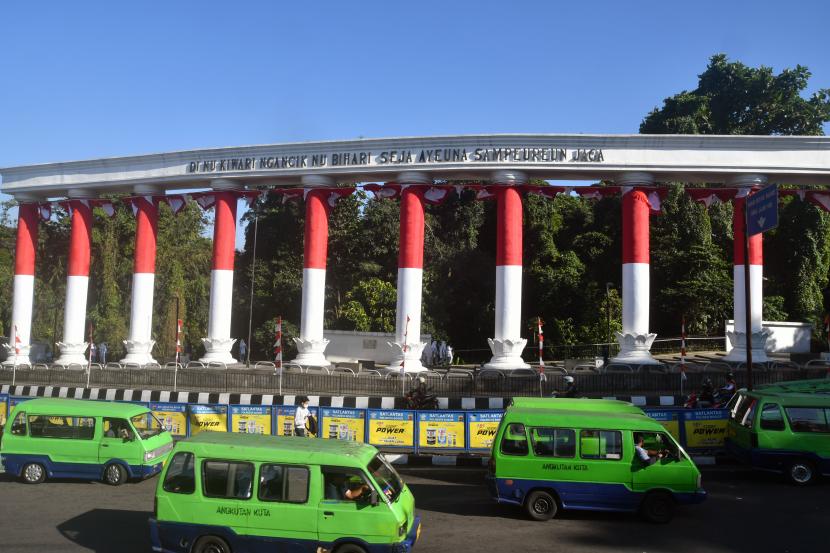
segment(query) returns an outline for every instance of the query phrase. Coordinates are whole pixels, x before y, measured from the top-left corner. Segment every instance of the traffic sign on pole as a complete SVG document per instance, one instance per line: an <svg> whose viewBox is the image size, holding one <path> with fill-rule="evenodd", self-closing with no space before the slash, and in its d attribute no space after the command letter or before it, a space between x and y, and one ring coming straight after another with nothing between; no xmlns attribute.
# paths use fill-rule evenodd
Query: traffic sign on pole
<svg viewBox="0 0 830 553"><path fill-rule="evenodd" d="M747 234L751 236L757 234L773 229L778 226L778 192L777 185L773 184L759 190L746 198L747 224Z"/></svg>

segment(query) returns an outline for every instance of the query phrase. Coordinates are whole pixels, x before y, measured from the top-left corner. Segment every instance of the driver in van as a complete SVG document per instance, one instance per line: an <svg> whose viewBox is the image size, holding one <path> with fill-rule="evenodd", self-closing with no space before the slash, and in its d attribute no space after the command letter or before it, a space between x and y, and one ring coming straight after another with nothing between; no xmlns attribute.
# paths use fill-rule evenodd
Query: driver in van
<svg viewBox="0 0 830 553"><path fill-rule="evenodd" d="M648 465L654 464L658 459L662 459L664 456L664 451L650 450L644 448L644 437L642 433L637 433L634 435L635 449L636 456L643 462Z"/></svg>
<svg viewBox="0 0 830 553"><path fill-rule="evenodd" d="M325 473L325 499L332 500L344 500L357 501L366 494L370 490L369 486L362 482L358 484L351 481L348 475L337 473Z"/></svg>

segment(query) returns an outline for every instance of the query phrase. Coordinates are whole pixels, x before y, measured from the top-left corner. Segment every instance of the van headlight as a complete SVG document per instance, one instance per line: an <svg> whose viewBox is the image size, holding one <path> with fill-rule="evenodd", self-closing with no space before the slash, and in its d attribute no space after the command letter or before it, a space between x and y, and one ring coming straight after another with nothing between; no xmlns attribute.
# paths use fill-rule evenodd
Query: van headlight
<svg viewBox="0 0 830 553"><path fill-rule="evenodd" d="M144 462L148 462L154 459L157 455L156 451L149 451L144 454Z"/></svg>
<svg viewBox="0 0 830 553"><path fill-rule="evenodd" d="M702 475L698 473L696 481L696 486L698 490L702 488Z"/></svg>
<svg viewBox="0 0 830 553"><path fill-rule="evenodd" d="M406 533L407 524L406 519L403 524L400 525L398 531L399 537L403 537Z"/></svg>

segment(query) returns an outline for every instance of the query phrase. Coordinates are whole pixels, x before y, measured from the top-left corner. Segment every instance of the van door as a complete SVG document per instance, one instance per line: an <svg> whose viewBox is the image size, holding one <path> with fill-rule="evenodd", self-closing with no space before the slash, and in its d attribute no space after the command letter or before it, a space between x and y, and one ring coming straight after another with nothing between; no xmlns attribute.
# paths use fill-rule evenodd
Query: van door
<svg viewBox="0 0 830 553"><path fill-rule="evenodd" d="M635 492L645 492L654 488L663 488L680 492L691 492L695 490L697 473L690 460L678 449L676 445L665 432L636 432L643 436L643 448L656 454L647 461L642 460L634 451L634 441L630 446L632 450L631 460L632 488ZM662 459L657 455L658 451L663 453Z"/></svg>
<svg viewBox="0 0 830 553"><path fill-rule="evenodd" d="M98 443L95 438L96 426L96 419L92 417L80 417L56 415L28 415L30 441L28 445L29 453L48 456L52 464L52 468L54 476L73 477L97 477L100 473L98 462Z"/></svg>
<svg viewBox="0 0 830 553"><path fill-rule="evenodd" d="M262 463L259 468L259 475L255 499L248 518L250 533L265 543L260 550L264 550L282 553L295 553L317 551L317 514L320 494L312 494L311 491L320 487L319 469L315 467L274 463Z"/></svg>
<svg viewBox="0 0 830 553"><path fill-rule="evenodd" d="M193 503L193 509L189 515L194 522L232 529L236 534L247 535L250 514L256 502L252 501L254 476L254 464L249 462L217 460L208 459L201 462L200 468L202 497Z"/></svg>
<svg viewBox="0 0 830 553"><path fill-rule="evenodd" d="M102 435L99 443L98 454L98 463L103 465L113 461L121 461L138 469L137 465L142 465L144 450L138 437L131 427L127 419L119 418L103 417L102 422Z"/></svg>
<svg viewBox="0 0 830 553"><path fill-rule="evenodd" d="M341 467L322 467L322 498L318 506L318 535L321 543L331 543L340 538L347 537L358 537L370 543L391 543L398 540L397 520L389 506L383 498L379 497L377 505L372 505L370 499L371 491L374 490L365 474L360 469Z"/></svg>
<svg viewBox="0 0 830 553"><path fill-rule="evenodd" d="M577 430L579 438L579 470L574 473L574 482L568 490L570 506L586 508L631 509L633 504L630 488L631 477L626 453L623 446L624 432L617 430L591 429ZM563 497L563 503L568 504Z"/></svg>

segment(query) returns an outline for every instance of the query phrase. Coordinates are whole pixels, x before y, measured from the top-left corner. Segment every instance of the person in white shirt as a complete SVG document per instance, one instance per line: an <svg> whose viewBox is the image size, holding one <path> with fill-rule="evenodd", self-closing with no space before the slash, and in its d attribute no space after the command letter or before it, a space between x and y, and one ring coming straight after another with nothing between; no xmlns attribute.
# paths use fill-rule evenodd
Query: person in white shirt
<svg viewBox="0 0 830 553"><path fill-rule="evenodd" d="M306 423L310 415L310 410L308 409L309 401L308 397L302 395L299 399L300 404L296 408L294 420L294 432L295 436L306 437Z"/></svg>
<svg viewBox="0 0 830 553"><path fill-rule="evenodd" d="M638 458L646 464L649 465L654 463L659 459L663 457L663 453L655 450L648 450L643 447L644 443L644 439L642 434L634 434L635 448L635 453Z"/></svg>

